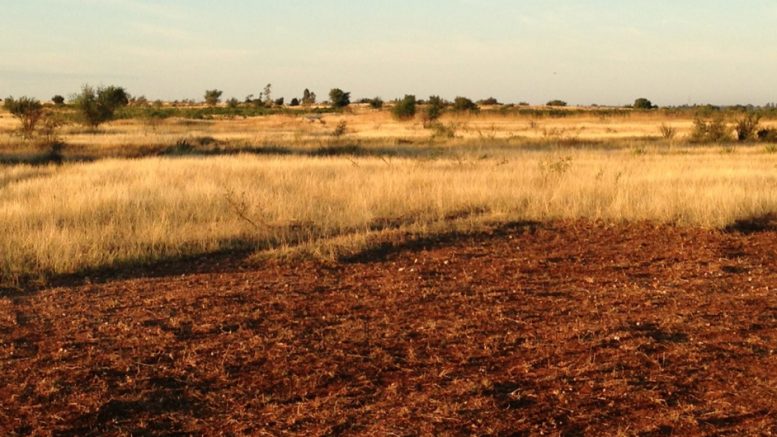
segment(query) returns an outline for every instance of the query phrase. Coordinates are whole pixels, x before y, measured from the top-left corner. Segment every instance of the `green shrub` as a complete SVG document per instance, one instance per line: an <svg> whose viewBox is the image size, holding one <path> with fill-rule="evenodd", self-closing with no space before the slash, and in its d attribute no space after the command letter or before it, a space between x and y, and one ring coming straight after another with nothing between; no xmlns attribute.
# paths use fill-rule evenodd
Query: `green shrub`
<svg viewBox="0 0 777 437"><path fill-rule="evenodd" d="M294 107L296 107L300 105L300 102L298 98L292 98L292 99L289 104L289 106Z"/></svg>
<svg viewBox="0 0 777 437"><path fill-rule="evenodd" d="M413 95L405 95L403 99L399 100L392 109L392 113L396 119L405 120L411 119L415 116L416 112L416 97Z"/></svg>
<svg viewBox="0 0 777 437"><path fill-rule="evenodd" d="M480 108L470 99L465 97L457 96L454 100L453 106L456 111L476 111Z"/></svg>
<svg viewBox="0 0 777 437"><path fill-rule="evenodd" d="M547 101L546 106L557 107L566 107L568 103L562 100L552 100L548 102Z"/></svg>
<svg viewBox="0 0 777 437"><path fill-rule="evenodd" d="M129 102L129 94L121 87L112 86L104 87L100 87L96 90L88 85L84 85L80 94L76 95L73 101L74 106L78 112L82 123L96 129L102 123L112 120L117 109L127 106Z"/></svg>
<svg viewBox="0 0 777 437"><path fill-rule="evenodd" d="M236 98L232 97L226 101L226 106L233 109L238 107L240 102Z"/></svg>
<svg viewBox="0 0 777 437"><path fill-rule="evenodd" d="M337 108L342 108L347 107L350 103L350 92L346 92L338 88L335 88L330 91L329 96L332 107Z"/></svg>
<svg viewBox="0 0 777 437"><path fill-rule="evenodd" d="M382 109L384 102L380 97L376 97L372 99L369 99L368 103L372 109Z"/></svg>
<svg viewBox="0 0 777 437"><path fill-rule="evenodd" d="M223 93L223 91L216 89L206 90L204 95L205 103L211 106L216 106L220 101L221 96Z"/></svg>
<svg viewBox="0 0 777 437"><path fill-rule="evenodd" d="M445 106L445 102L438 96L434 95L429 97L426 107L423 113L423 123L425 128L433 127L433 125L441 116L444 110Z"/></svg>
<svg viewBox="0 0 777 437"><path fill-rule="evenodd" d="M56 106L60 106L64 105L65 101L65 99L63 96L59 95L56 95L52 97L52 101Z"/></svg>
<svg viewBox="0 0 777 437"><path fill-rule="evenodd" d="M15 117L19 119L22 125L21 130L22 134L25 138L29 138L33 135L36 125L40 121L44 114L43 107L39 100L24 96L17 99L9 97L4 100L4 107Z"/></svg>

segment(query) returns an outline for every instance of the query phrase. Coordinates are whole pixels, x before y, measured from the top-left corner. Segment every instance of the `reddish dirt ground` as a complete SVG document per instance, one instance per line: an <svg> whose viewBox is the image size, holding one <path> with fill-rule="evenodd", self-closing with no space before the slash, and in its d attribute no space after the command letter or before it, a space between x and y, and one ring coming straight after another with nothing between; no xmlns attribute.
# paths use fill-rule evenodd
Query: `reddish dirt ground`
<svg viewBox="0 0 777 437"><path fill-rule="evenodd" d="M223 256L147 272L143 278L88 282L1 297L0 307L0 435L127 435L540 435L763 435L777 432L777 232L717 232L661 226L555 223L512 225L485 234L393 245L337 264L267 262L257 265Z"/></svg>

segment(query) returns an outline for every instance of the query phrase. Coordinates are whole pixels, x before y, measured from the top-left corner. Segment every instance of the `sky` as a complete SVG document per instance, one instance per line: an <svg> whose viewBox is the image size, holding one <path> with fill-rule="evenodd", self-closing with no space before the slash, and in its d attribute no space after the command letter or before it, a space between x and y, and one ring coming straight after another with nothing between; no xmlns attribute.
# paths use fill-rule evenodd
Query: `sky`
<svg viewBox="0 0 777 437"><path fill-rule="evenodd" d="M29 95L48 100L53 94L72 95L84 84L124 86L131 94L154 99L202 99L205 89L223 89L224 97L257 95L268 82L273 84L273 97L300 97L305 87L324 97L335 86L351 92L354 98L380 96L387 100L409 94L450 98L461 95L477 99L493 96L504 102L542 103L555 98L575 104L622 105L644 96L658 105L764 103L777 101L777 0L216 0L0 0L0 95Z"/></svg>

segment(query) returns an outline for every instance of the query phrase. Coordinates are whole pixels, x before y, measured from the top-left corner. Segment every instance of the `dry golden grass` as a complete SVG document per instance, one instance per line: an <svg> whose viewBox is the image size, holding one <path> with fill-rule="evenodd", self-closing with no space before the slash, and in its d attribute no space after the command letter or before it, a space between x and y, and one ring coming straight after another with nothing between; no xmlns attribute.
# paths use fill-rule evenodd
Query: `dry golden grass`
<svg viewBox="0 0 777 437"><path fill-rule="evenodd" d="M677 129L676 143L689 136L693 123L692 113L669 116L658 113L633 112L626 115L607 116L593 111L563 118L537 117L513 114L504 115L494 110L484 110L477 114L461 113L447 113L439 121L454 137L442 137L432 129L425 129L419 119L411 121L397 121L385 110L379 111L358 107L341 114L322 114L320 121L303 116L285 115L207 120L168 119L153 125L138 119L116 121L102 126L96 134L79 125L66 125L57 134L67 144L66 155L96 157L134 157L152 154L161 148L173 146L181 139L212 138L221 148L260 147L270 145L294 148L317 147L330 141L337 124L344 120L347 124L346 135L341 140L364 144L391 145L398 141L419 144L433 140L449 144L500 141L515 145L537 142L573 141L628 142L660 139L660 125L666 125ZM12 133L19 123L8 114L0 111L0 157L22 153L33 154L36 150ZM777 122L764 120L762 126L777 126Z"/></svg>
<svg viewBox="0 0 777 437"><path fill-rule="evenodd" d="M740 219L777 212L777 157L754 148L725 154L716 148L666 151L662 149L603 151L533 151L503 147L436 158L414 158L262 156L243 155L202 158L113 159L54 167L0 166L0 272L6 281L20 275L74 272L124 263L142 262L240 247L279 252L298 249L324 258L362 248L384 232L436 233L452 229L470 229L490 222L571 218L614 221L654 221L706 227L722 227Z"/></svg>

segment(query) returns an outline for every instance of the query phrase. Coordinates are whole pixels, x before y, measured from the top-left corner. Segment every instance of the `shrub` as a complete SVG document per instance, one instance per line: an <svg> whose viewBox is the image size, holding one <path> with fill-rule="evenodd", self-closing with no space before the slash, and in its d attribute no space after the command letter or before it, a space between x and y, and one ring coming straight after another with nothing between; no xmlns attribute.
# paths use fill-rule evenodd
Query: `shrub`
<svg viewBox="0 0 777 437"><path fill-rule="evenodd" d="M369 103L370 107L374 109L380 109L384 106L384 102L380 97L376 97L368 100L370 101L366 102Z"/></svg>
<svg viewBox="0 0 777 437"><path fill-rule="evenodd" d="M673 127L669 126L665 124L660 124L662 125L658 128L663 138L669 140L673 139L676 135L677 133L677 129Z"/></svg>
<svg viewBox="0 0 777 437"><path fill-rule="evenodd" d="M39 100L24 96L17 99L12 98L14 97L9 97L4 100L4 107L15 117L19 119L22 125L21 129L22 135L26 138L31 137L34 132L36 125L40 121L44 114L42 105Z"/></svg>
<svg viewBox="0 0 777 437"><path fill-rule="evenodd" d="M78 112L81 119L81 122L93 128L97 128L100 124L112 120L117 109L128 105L129 101L129 94L121 87L112 86L104 87L100 87L96 90L88 85L84 85L80 94L76 95L73 101L74 106Z"/></svg>
<svg viewBox="0 0 777 437"><path fill-rule="evenodd" d="M395 118L402 120L412 119L416 113L416 97L413 95L405 95L405 97L397 102L392 109L392 113Z"/></svg>
<svg viewBox="0 0 777 437"><path fill-rule="evenodd" d="M557 107L566 107L568 103L562 100L552 100L548 102L547 101L546 106Z"/></svg>
<svg viewBox="0 0 777 437"><path fill-rule="evenodd" d="M453 106L456 111L476 111L480 108L470 99L465 97L457 96L454 100Z"/></svg>
<svg viewBox="0 0 777 437"><path fill-rule="evenodd" d="M300 102L298 98L292 98L289 104L289 106L294 107L296 107L300 105Z"/></svg>
<svg viewBox="0 0 777 437"><path fill-rule="evenodd" d="M423 123L425 128L433 127L432 126L436 120L437 121L442 114L445 106L443 99L438 96L430 96L426 107L423 114Z"/></svg>
<svg viewBox="0 0 777 437"><path fill-rule="evenodd" d="M434 129L434 133L433 138L442 138L451 139L455 138L456 132L456 127L453 123L447 126L442 123L438 122L430 123L430 127Z"/></svg>
<svg viewBox="0 0 777 437"><path fill-rule="evenodd" d="M777 142L777 129L767 128L759 129L756 133L756 138L760 141L773 142Z"/></svg>
<svg viewBox="0 0 777 437"><path fill-rule="evenodd" d="M274 104L277 106L283 106L285 102L284 96L274 100Z"/></svg>
<svg viewBox="0 0 777 437"><path fill-rule="evenodd" d="M728 126L722 118L718 118L708 121L697 117L694 122L694 126L690 138L691 142L701 143L725 141L729 139L728 130Z"/></svg>
<svg viewBox="0 0 777 437"><path fill-rule="evenodd" d="M341 120L337 125L335 129L332 134L335 138L339 138L347 133L347 123L345 120Z"/></svg>
<svg viewBox="0 0 777 437"><path fill-rule="evenodd" d="M755 138L760 121L760 116L752 113L745 115L741 120L737 121L735 127L736 137L738 141L747 141Z"/></svg>
<svg viewBox="0 0 777 437"><path fill-rule="evenodd" d="M335 108L342 108L347 107L350 103L350 92L346 92L338 88L334 88L329 92L330 101L331 105Z"/></svg>
<svg viewBox="0 0 777 437"><path fill-rule="evenodd" d="M645 98L637 98L634 103L633 106L634 109L643 110L649 110L654 108L654 106L651 101Z"/></svg>
<svg viewBox="0 0 777 437"><path fill-rule="evenodd" d="M216 106L220 101L223 91L216 89L206 90L204 95L205 103L211 106Z"/></svg>
<svg viewBox="0 0 777 437"><path fill-rule="evenodd" d="M52 101L56 106L60 106L64 105L65 99L63 96L59 95L56 95L52 97Z"/></svg>

